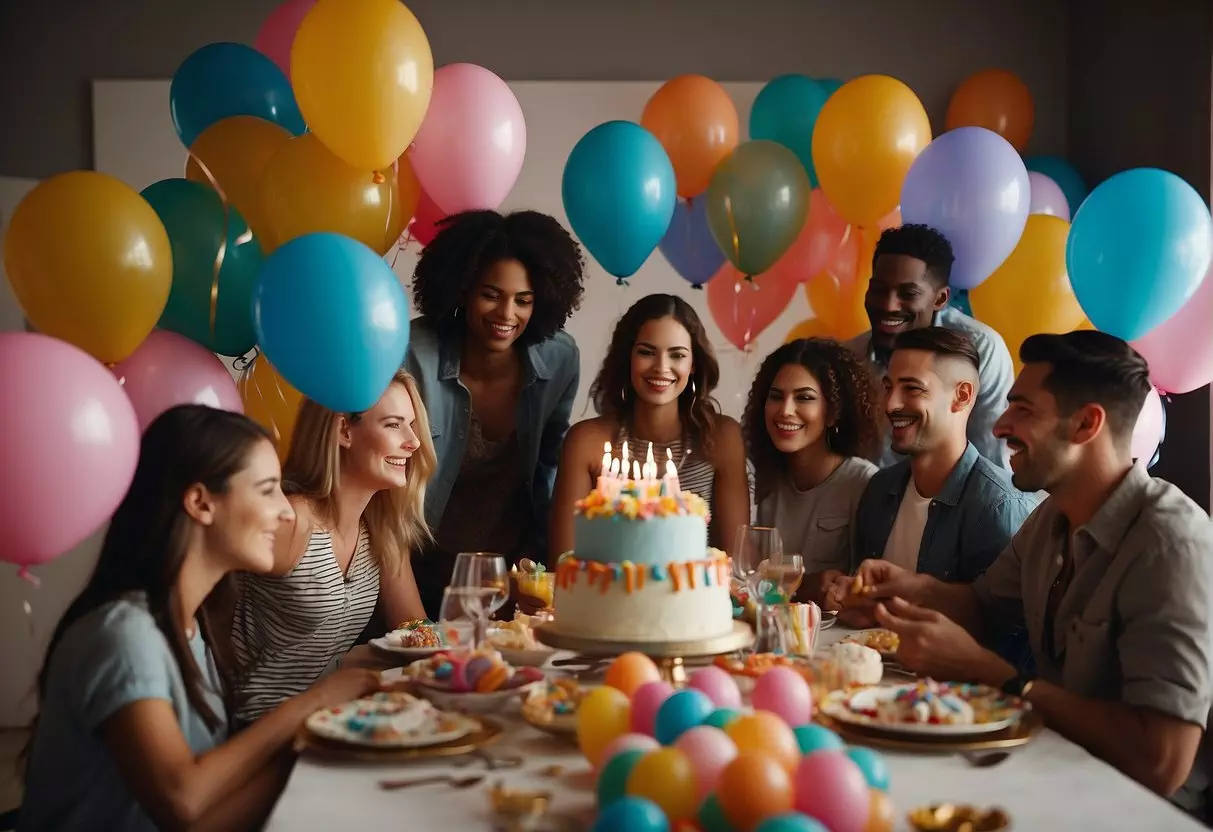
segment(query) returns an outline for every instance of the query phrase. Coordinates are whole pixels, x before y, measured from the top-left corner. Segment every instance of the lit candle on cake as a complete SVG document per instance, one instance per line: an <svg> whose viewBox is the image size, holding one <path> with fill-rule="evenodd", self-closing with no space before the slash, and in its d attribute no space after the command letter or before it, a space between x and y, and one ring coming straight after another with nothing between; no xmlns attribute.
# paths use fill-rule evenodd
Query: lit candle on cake
<svg viewBox="0 0 1213 832"><path fill-rule="evenodd" d="M636 460L632 460L632 478L634 486L639 487L641 482L640 463Z"/></svg>
<svg viewBox="0 0 1213 832"><path fill-rule="evenodd" d="M604 445L604 451L599 474L597 480L597 490L604 495L608 495L611 460L611 443L607 441Z"/></svg>
<svg viewBox="0 0 1213 832"><path fill-rule="evenodd" d="M617 458L612 458L610 462L609 489L608 497L613 500L619 493L621 483L620 468L620 460Z"/></svg>
<svg viewBox="0 0 1213 832"><path fill-rule="evenodd" d="M631 470L629 466L629 446L627 440L625 439L622 444L621 451L621 475L623 480L627 480Z"/></svg>
<svg viewBox="0 0 1213 832"><path fill-rule="evenodd" d="M663 481L666 492L669 496L676 496L680 491L680 485L676 467L672 459L672 453L667 447L667 458L665 474Z"/></svg>
<svg viewBox="0 0 1213 832"><path fill-rule="evenodd" d="M656 478L656 466L653 453L653 443L650 441L647 451L646 461L643 468L643 472L645 491L646 495L652 491Z"/></svg>

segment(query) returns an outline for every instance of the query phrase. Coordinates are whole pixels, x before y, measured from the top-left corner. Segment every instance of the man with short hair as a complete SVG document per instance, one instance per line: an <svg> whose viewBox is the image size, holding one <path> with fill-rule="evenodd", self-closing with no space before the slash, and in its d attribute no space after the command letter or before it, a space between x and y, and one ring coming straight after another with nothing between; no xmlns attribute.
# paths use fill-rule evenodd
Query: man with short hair
<svg viewBox="0 0 1213 832"><path fill-rule="evenodd" d="M1014 377L1013 362L1004 340L994 329L948 305L951 293L948 284L954 258L950 243L941 233L926 225L909 224L886 230L878 240L873 259L873 271L865 296L865 306L872 329L849 342L851 349L870 362L874 379L885 375L895 339L906 332L931 326L943 327L966 334L977 348L979 383L968 424L968 437L982 455L1000 467L1007 468L1006 444L992 435L992 427L1003 410ZM875 462L883 468L893 464L901 458L891 449L889 436Z"/></svg>

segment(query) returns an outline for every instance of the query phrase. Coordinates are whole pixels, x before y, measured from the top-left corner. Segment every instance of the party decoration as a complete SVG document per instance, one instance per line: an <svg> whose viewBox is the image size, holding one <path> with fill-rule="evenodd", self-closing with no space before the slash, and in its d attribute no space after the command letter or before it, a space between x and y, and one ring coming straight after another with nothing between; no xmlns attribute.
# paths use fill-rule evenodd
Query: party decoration
<svg viewBox="0 0 1213 832"><path fill-rule="evenodd" d="M888 792L890 776L887 764L883 755L873 749L862 746L853 746L846 749L847 756L857 765L862 773L869 788Z"/></svg>
<svg viewBox="0 0 1213 832"><path fill-rule="evenodd" d="M946 130L950 131L961 127L981 127L997 133L1021 153L1026 148L1034 126L1034 103L1027 85L1014 74L1003 70L987 69L976 73L966 79L953 94L946 115Z"/></svg>
<svg viewBox="0 0 1213 832"><path fill-rule="evenodd" d="M856 275L856 267L861 264L857 255L856 265L844 270L823 270L812 277L803 287L804 294L812 311L831 336L845 341L871 328L865 305L866 288L871 271L871 261L863 260L865 276L860 280Z"/></svg>
<svg viewBox="0 0 1213 832"><path fill-rule="evenodd" d="M1177 175L1159 169L1141 168L1118 173L1099 185L1076 212L1067 242L1066 263L1073 290L1089 320L1100 330L1128 340L1138 339L1178 312L1199 287L1213 258L1213 221L1201 196Z"/></svg>
<svg viewBox="0 0 1213 832"><path fill-rule="evenodd" d="M725 708L740 709L742 705L742 697L737 684L731 674L721 668L712 665L695 670L688 678L688 686L705 693L717 708Z"/></svg>
<svg viewBox="0 0 1213 832"><path fill-rule="evenodd" d="M668 819L660 807L651 801L638 797L626 797L615 802L600 814L590 828L591 832L669 832L670 826Z"/></svg>
<svg viewBox="0 0 1213 832"><path fill-rule="evenodd" d="M642 114L641 125L657 139L665 150L674 169L678 196L690 198L699 196L706 190L716 168L738 144L739 120L736 109L728 93L715 81L700 75L681 75L663 84L647 103Z"/></svg>
<svg viewBox="0 0 1213 832"><path fill-rule="evenodd" d="M706 195L708 223L713 237L730 262L746 275L758 275L769 269L792 245L804 224L808 209L811 188L807 174L794 153L781 145L768 141L750 141L741 145L720 163L713 174Z"/></svg>
<svg viewBox="0 0 1213 832"><path fill-rule="evenodd" d="M1058 156L1029 156L1025 160L1026 168L1031 172L1039 172L1053 180L1062 190L1065 196L1072 218L1089 193L1089 189L1084 179L1068 161Z"/></svg>
<svg viewBox="0 0 1213 832"><path fill-rule="evenodd" d="M290 79L290 55L295 36L304 18L316 3L316 0L286 0L272 12L262 25L254 42L255 48L272 61Z"/></svg>
<svg viewBox="0 0 1213 832"><path fill-rule="evenodd" d="M787 769L774 758L760 753L744 752L727 765L720 774L716 797L729 823L741 830L751 830L767 818L789 812L794 806L793 783Z"/></svg>
<svg viewBox="0 0 1213 832"><path fill-rule="evenodd" d="M699 288L714 276L725 261L725 257L715 242L708 224L706 200L698 199L693 201L679 201L676 205L669 227L659 244L660 250L676 273L694 287Z"/></svg>
<svg viewBox="0 0 1213 832"><path fill-rule="evenodd" d="M144 431L153 420L166 410L179 404L197 404L237 412L243 412L242 402L234 380L222 362L209 350L182 335L164 330L154 330L130 356L111 369L121 383L134 408L140 431Z"/></svg>
<svg viewBox="0 0 1213 832"><path fill-rule="evenodd" d="M819 78L815 81L827 93L827 98L843 86L844 82L842 80L833 78Z"/></svg>
<svg viewBox="0 0 1213 832"><path fill-rule="evenodd" d="M813 723L798 726L793 730L801 753L806 755L823 750L839 750L845 748L845 744L838 734L823 726Z"/></svg>
<svg viewBox="0 0 1213 832"><path fill-rule="evenodd" d="M592 766L597 766L603 752L612 741L629 732L629 704L627 696L612 686L602 686L591 691L582 702L578 709L576 730L579 748Z"/></svg>
<svg viewBox="0 0 1213 832"><path fill-rule="evenodd" d="M897 820L893 804L887 793L876 789L871 789L869 793L869 811L868 820L864 832L894 832Z"/></svg>
<svg viewBox="0 0 1213 832"><path fill-rule="evenodd" d="M673 688L666 681L658 679L644 683L634 689L631 698L631 706L630 723L632 731L644 735L653 736L655 731L655 723L659 707L673 694Z"/></svg>
<svg viewBox="0 0 1213 832"><path fill-rule="evenodd" d="M796 798L795 805L798 810L819 820L832 832L864 832L870 809L869 787L859 766L843 751L822 751L801 758L794 776Z"/></svg>
<svg viewBox="0 0 1213 832"><path fill-rule="evenodd" d="M725 728L740 715L740 710L728 707L720 707L710 713L703 723L704 724L723 729Z"/></svg>
<svg viewBox="0 0 1213 832"><path fill-rule="evenodd" d="M605 771L605 768L614 757L625 751L637 750L647 752L661 747L651 735L639 733L626 733L609 742L599 756L597 765L598 771ZM635 710L635 703L633 700L632 707L633 715Z"/></svg>
<svg viewBox="0 0 1213 832"><path fill-rule="evenodd" d="M860 225L872 225L899 205L903 182L912 162L931 140L930 122L920 101L910 88L899 80L884 75L866 75L846 83L829 97L818 116L812 140L814 166L823 192L840 216L848 222Z"/></svg>
<svg viewBox="0 0 1213 832"><path fill-rule="evenodd" d="M293 135L305 133L306 126L286 75L268 58L253 48L237 43L211 43L196 50L177 69L170 86L170 110L176 130L183 144L189 148L211 126L232 116L255 117L278 125Z"/></svg>
<svg viewBox="0 0 1213 832"><path fill-rule="evenodd" d="M680 735L674 746L685 754L693 769L696 787L697 800L700 801L713 792L723 768L737 756L737 748L731 739L719 728L701 724Z"/></svg>
<svg viewBox="0 0 1213 832"><path fill-rule="evenodd" d="M6 432L0 443L0 499L6 508L0 515L0 560L25 568L53 560L79 544L110 518L129 488L138 461L140 434L134 409L119 383L103 365L75 346L44 334L24 332L0 332L0 421ZM102 213L91 222L104 221Z"/></svg>
<svg viewBox="0 0 1213 832"><path fill-rule="evenodd" d="M266 428L271 433L281 461L287 456L302 395L279 375L264 355L258 355L240 377L237 384L243 404L245 414Z"/></svg>
<svg viewBox="0 0 1213 832"><path fill-rule="evenodd" d="M674 820L694 817L697 806L696 777L691 762L683 751L670 747L650 752L639 760L632 769L627 782L627 795L641 797L650 800L662 809L668 819Z"/></svg>
<svg viewBox="0 0 1213 832"><path fill-rule="evenodd" d="M750 281L731 264L726 263L706 287L708 307L713 319L726 339L739 349L745 350L772 323L781 315L795 294L795 285L766 278L760 278Z"/></svg>
<svg viewBox="0 0 1213 832"><path fill-rule="evenodd" d="M760 753L773 759L789 771L794 770L800 757L800 752L796 737L791 728L776 714L766 711L757 711L739 717L724 729L729 738L733 740L741 754Z"/></svg>
<svg viewBox="0 0 1213 832"><path fill-rule="evenodd" d="M761 711L769 711L779 716L790 726L795 727L807 724L811 721L813 713L812 695L807 682L801 674L789 667L777 666L762 674L757 680L751 696L753 707Z"/></svg>
<svg viewBox="0 0 1213 832"><path fill-rule="evenodd" d="M830 832L830 830L814 819L802 814L791 812L768 818L757 827L754 832Z"/></svg>
<svg viewBox="0 0 1213 832"><path fill-rule="evenodd" d="M760 91L751 108L749 120L749 134L751 139L773 141L791 150L800 161L808 175L812 187L816 188L818 183L812 159L812 139L818 115L830 94L820 83L803 75L786 74L769 81Z"/></svg>
<svg viewBox="0 0 1213 832"><path fill-rule="evenodd" d="M471 63L457 63L442 67L435 72L433 97L409 153L422 187L446 213L498 208L508 195L522 168L527 144L526 127L522 109L509 86L491 71Z"/></svg>
<svg viewBox="0 0 1213 832"><path fill-rule="evenodd" d="M608 668L605 678L605 683L620 690L629 697L641 686L661 679L661 674L655 663L649 657L637 652L623 653L614 660Z"/></svg>
<svg viewBox="0 0 1213 832"><path fill-rule="evenodd" d="M402 286L382 258L361 244L335 233L308 234L284 245L266 260L254 293L254 324L262 350L287 380L304 395L337 412L362 412L375 405L403 361L409 338L409 310Z"/></svg>
<svg viewBox="0 0 1213 832"><path fill-rule="evenodd" d="M1133 346L1149 363L1152 381L1163 391L1174 394L1191 392L1213 381L1213 326L1209 325L1213 317L1213 271L1212 265L1195 293L1178 312L1134 342Z"/></svg>
<svg viewBox="0 0 1213 832"><path fill-rule="evenodd" d="M413 13L397 0L319 0L299 26L291 51L291 79L301 112L310 128L331 152L349 164L369 172L390 167L417 134L430 103L434 82L434 67L429 41Z"/></svg>
<svg viewBox="0 0 1213 832"><path fill-rule="evenodd" d="M905 222L929 225L942 233L951 244L955 258L949 284L955 289L972 289L988 277L1011 253L1022 234L1028 213L1030 199L1027 172L1019 155L1005 139L989 130L979 127L960 127L937 138L917 157L905 178L901 196L901 211Z"/></svg>
<svg viewBox="0 0 1213 832"><path fill-rule="evenodd" d="M793 326L785 337L783 343L789 343L802 339L832 337L829 330L818 318L808 318Z"/></svg>
<svg viewBox="0 0 1213 832"><path fill-rule="evenodd" d="M734 832L734 828L727 819L716 795L709 795L702 803L697 813L696 819L703 832Z"/></svg>
<svg viewBox="0 0 1213 832"><path fill-rule="evenodd" d="M570 223L582 243L608 273L622 279L634 275L668 230L676 202L674 169L660 143L644 128L630 122L612 121L595 127L579 140L566 162L562 182L563 204Z"/></svg>
<svg viewBox="0 0 1213 832"><path fill-rule="evenodd" d="M166 306L172 279L172 249L164 226L152 207L131 188L111 176L89 171L74 171L45 179L23 198L12 213L4 243L4 264L12 289L28 320L39 332L74 344L102 362L113 363L128 357L150 332Z"/></svg>
<svg viewBox="0 0 1213 832"><path fill-rule="evenodd" d="M416 210L412 221L408 224L407 233L423 247L433 240L439 231L438 224L447 216L424 191L420 191Z"/></svg>
<svg viewBox="0 0 1213 832"><path fill-rule="evenodd" d="M1054 216L1064 220L1069 221L1071 217L1070 207L1060 186L1045 174L1029 170L1028 176L1029 182L1030 204L1029 211L1030 215L1043 214Z"/></svg>
<svg viewBox="0 0 1213 832"><path fill-rule="evenodd" d="M141 194L157 213L168 235L172 253L172 274L170 294L157 326L186 336L211 351L228 356L239 356L249 351L255 342L252 320L251 300L253 285L264 259L261 247L237 210L229 205L226 209L217 193L204 185L183 179L166 179L149 186Z"/></svg>
<svg viewBox="0 0 1213 832"><path fill-rule="evenodd" d="M1132 457L1147 466L1152 466L1157 451L1163 439L1165 420L1164 407L1157 388L1151 387L1139 415L1132 435L1131 446Z"/></svg>
<svg viewBox="0 0 1213 832"><path fill-rule="evenodd" d="M333 232L355 239L382 256L393 246L416 209L420 191L414 184L411 191L401 191L400 182L410 182L410 177L387 170L377 179L335 157L313 133L290 140L275 154L266 167L260 185L266 228L263 246L268 254L284 243L310 233ZM406 156L399 164L409 165Z"/></svg>
<svg viewBox="0 0 1213 832"><path fill-rule="evenodd" d="M838 216L819 188L814 188L810 195L808 212L804 223L795 240L789 248L764 275L768 278L791 283L805 283L814 275L826 269L854 271L857 234L856 229Z"/></svg>
<svg viewBox="0 0 1213 832"><path fill-rule="evenodd" d="M600 808L604 808L626 796L628 779L633 769L640 760L659 747L649 749L633 748L619 752L609 759L603 759L596 786L597 801Z"/></svg>
<svg viewBox="0 0 1213 832"><path fill-rule="evenodd" d="M662 703L658 710L654 726L654 737L663 745L671 745L685 732L701 724L714 709L712 701L700 691L688 688L675 692Z"/></svg>

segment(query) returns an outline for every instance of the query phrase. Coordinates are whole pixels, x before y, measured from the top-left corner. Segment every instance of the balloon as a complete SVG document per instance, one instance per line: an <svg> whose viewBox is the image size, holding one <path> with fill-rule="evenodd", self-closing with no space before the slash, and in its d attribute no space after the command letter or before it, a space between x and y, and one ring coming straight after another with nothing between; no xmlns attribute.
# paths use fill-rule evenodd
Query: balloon
<svg viewBox="0 0 1213 832"><path fill-rule="evenodd" d="M577 711L577 737L580 750L593 767L598 765L603 752L612 741L627 733L629 728L629 704L627 696L611 686L602 686L592 690L582 702Z"/></svg>
<svg viewBox="0 0 1213 832"><path fill-rule="evenodd" d="M724 729L740 715L740 710L728 707L721 707L711 712L702 724Z"/></svg>
<svg viewBox="0 0 1213 832"><path fill-rule="evenodd" d="M660 744L649 735L638 733L626 733L613 740L604 748L599 757L598 764L598 770L602 772L614 757L626 751L637 751L646 752L660 748ZM635 704L633 701L632 708L633 715L635 710Z"/></svg>
<svg viewBox="0 0 1213 832"><path fill-rule="evenodd" d="M716 796L724 815L731 824L741 830L752 829L767 818L790 811L794 804L793 783L787 769L774 758L761 753L743 752L725 767L720 775Z"/></svg>
<svg viewBox="0 0 1213 832"><path fill-rule="evenodd" d="M1151 387L1137 420L1132 436L1132 457L1149 467L1162 441L1165 421L1163 404L1157 388Z"/></svg>
<svg viewBox="0 0 1213 832"><path fill-rule="evenodd" d="M758 94L751 108L749 120L749 134L751 139L773 141L793 151L803 166L813 187L817 187L818 182L812 159L812 139L817 118L829 95L825 87L804 75L786 74L769 81Z"/></svg>
<svg viewBox="0 0 1213 832"><path fill-rule="evenodd" d="M816 724L807 724L795 727L794 732L801 753L805 755L824 750L839 750L845 748L845 744L838 734L823 726Z"/></svg>
<svg viewBox="0 0 1213 832"><path fill-rule="evenodd" d="M869 793L869 816L864 832L894 832L896 825L896 816L892 802L887 793L876 789L871 789Z"/></svg>
<svg viewBox="0 0 1213 832"><path fill-rule="evenodd" d="M291 80L301 111L311 130L332 153L354 167L369 171L387 168L402 154L417 134L427 110L434 85L434 69L430 45L415 15L398 0L318 0L298 29L291 52Z"/></svg>
<svg viewBox="0 0 1213 832"><path fill-rule="evenodd" d="M998 331L1003 337L1013 356L1018 356L1019 347L1026 338L1036 333L1064 333L1076 329L1083 321L1083 312L1071 288L1065 262L1065 248L1070 226L1066 221L1053 216L1031 215L1028 219L1018 245L991 277L971 291L968 298L975 316Z"/></svg>
<svg viewBox="0 0 1213 832"><path fill-rule="evenodd" d="M730 262L746 275L758 275L772 267L794 242L804 224L808 209L811 187L806 173L793 153L781 145L768 141L750 141L741 145L716 168L706 194L709 227L715 240Z"/></svg>
<svg viewBox="0 0 1213 832"><path fill-rule="evenodd" d="M801 758L794 776L797 810L817 819L833 832L864 832L869 816L870 802L869 788L860 767L843 751L821 751Z"/></svg>
<svg viewBox="0 0 1213 832"><path fill-rule="evenodd" d="M687 688L675 692L662 703L658 710L654 726L654 736L661 745L671 745L685 732L701 724L714 709L713 702L704 694L696 689Z"/></svg>
<svg viewBox="0 0 1213 832"><path fill-rule="evenodd" d="M263 246L268 254L284 243L306 234L324 231L338 233L357 240L383 256L394 245L416 208L418 192L402 193L399 186L401 178L388 169L379 183L365 171L353 167L331 154L313 133L289 140L273 157L265 169L260 185L266 226ZM400 164L409 164L406 157Z"/></svg>
<svg viewBox="0 0 1213 832"><path fill-rule="evenodd" d="M827 93L827 100L829 95L830 96L844 85L843 80L832 78L819 78L815 81Z"/></svg>
<svg viewBox="0 0 1213 832"><path fill-rule="evenodd" d="M727 819L716 795L709 795L699 808L696 818L703 832L734 832L734 828Z"/></svg>
<svg viewBox="0 0 1213 832"><path fill-rule="evenodd" d="M648 753L637 762L628 777L627 786L628 795L649 799L662 809L668 819L673 820L694 817L697 805L695 772L686 754L676 748L663 748Z"/></svg>
<svg viewBox="0 0 1213 832"><path fill-rule="evenodd" d="M920 101L909 87L896 79L881 75L866 75L848 82L831 95L818 116L812 142L814 166L822 189L831 204L846 221L860 225L872 225L899 205L903 181L913 161L931 140L930 122Z"/></svg>
<svg viewBox="0 0 1213 832"><path fill-rule="evenodd" d="M636 797L626 797L614 803L598 815L589 832L669 832L669 822L661 808L651 801Z"/></svg>
<svg viewBox="0 0 1213 832"><path fill-rule="evenodd" d="M768 818L757 827L754 832L831 832L826 827L816 820L805 815L794 812L791 812Z"/></svg>
<svg viewBox="0 0 1213 832"><path fill-rule="evenodd" d="M243 404L245 414L264 427L271 433L280 458L284 461L287 456L299 407L303 396L281 377L264 355L259 355L241 375L237 383Z"/></svg>
<svg viewBox="0 0 1213 832"><path fill-rule="evenodd" d="M714 320L724 336L739 349L745 349L776 319L781 315L795 293L795 285L763 278L748 281L730 264L726 263L706 287L708 306Z"/></svg>
<svg viewBox="0 0 1213 832"><path fill-rule="evenodd" d="M1030 200L1029 214L1044 214L1054 216L1069 222L1071 216L1070 209L1064 193L1058 184L1044 174L1032 171L1028 172Z"/></svg>
<svg viewBox="0 0 1213 832"><path fill-rule="evenodd" d="M955 258L949 284L955 289L972 289L992 274L1012 252L1024 229L1030 202L1027 172L1019 155L1005 139L982 127L960 127L937 138L918 156L907 175L902 189L901 209L904 222L929 225L942 233L951 244Z"/></svg>
<svg viewBox="0 0 1213 832"><path fill-rule="evenodd" d="M1071 225L1066 252L1066 264L1074 292L1088 318L1100 330L1130 341L1141 337L1178 312L1199 287L1213 259L1213 221L1201 196L1179 176L1157 169L1141 168L1118 173L1099 185L1078 210Z"/></svg>
<svg viewBox="0 0 1213 832"><path fill-rule="evenodd" d="M409 153L421 185L447 213L498 208L508 195L522 168L527 144L526 127L522 110L512 90L501 78L485 68L469 63L457 63L442 67L435 72L433 97Z"/></svg>
<svg viewBox="0 0 1213 832"><path fill-rule="evenodd" d="M409 311L403 288L384 260L362 244L336 234L320 233L303 236L284 245L266 260L254 293L254 325L263 351L287 381L304 395L336 412L362 412L376 404L403 361L409 338Z"/></svg>
<svg viewBox="0 0 1213 832"><path fill-rule="evenodd" d="M790 726L795 727L807 724L811 721L813 713L812 695L807 682L801 674L789 667L776 666L760 676L756 683L750 699L754 708L763 711L769 711L779 716Z"/></svg>
<svg viewBox="0 0 1213 832"><path fill-rule="evenodd" d="M650 736L654 735L656 718L659 708L673 692L673 688L666 682L662 680L656 680L645 683L634 689L631 698L631 706L630 725L633 732Z"/></svg>
<svg viewBox="0 0 1213 832"><path fill-rule="evenodd" d="M762 710L739 717L724 730L737 746L740 753L757 752L770 757L790 771L794 770L800 757L799 746L795 735L790 727L776 714Z"/></svg>
<svg viewBox="0 0 1213 832"><path fill-rule="evenodd" d="M170 109L174 125L184 146L189 147L211 126L233 116L255 117L278 125L293 135L300 135L307 129L286 75L266 56L246 45L234 43L211 43L196 50L179 67L173 77L170 89Z"/></svg>
<svg viewBox="0 0 1213 832"><path fill-rule="evenodd" d="M707 666L694 671L688 676L688 683L689 687L700 690L710 699L717 708L725 708L740 709L742 705L742 697L737 684L731 674L721 668L714 666Z"/></svg>
<svg viewBox="0 0 1213 832"><path fill-rule="evenodd" d="M686 755L693 769L696 787L697 801L701 801L714 791L721 771L738 753L735 744L721 729L702 724L681 735L675 743L675 747Z"/></svg>
<svg viewBox="0 0 1213 832"><path fill-rule="evenodd" d="M631 276L638 270L666 233L676 205L674 170L660 143L647 130L630 122L612 121L595 127L579 140L566 162L562 182L563 204L570 223L582 243L609 274L621 279Z"/></svg>
<svg viewBox="0 0 1213 832"><path fill-rule="evenodd" d="M132 355L112 367L112 372L121 382L134 407L140 430L145 430L156 417L172 407L183 404L198 404L239 413L243 412L242 402L234 380L224 364L209 350L182 335L164 330L154 330Z"/></svg>
<svg viewBox="0 0 1213 832"><path fill-rule="evenodd" d="M655 663L649 657L637 652L630 652L619 655L609 666L605 678L605 683L621 691L629 697L641 686L647 683L661 680L661 674Z"/></svg>
<svg viewBox="0 0 1213 832"><path fill-rule="evenodd" d="M852 270L857 253L855 244L857 237L852 226L840 218L826 199L820 188L814 188L810 195L808 212L804 224L791 246L764 274L765 278L794 283L805 283L814 275L828 268Z"/></svg>
<svg viewBox="0 0 1213 832"><path fill-rule="evenodd" d="M173 267L170 294L157 326L179 333L221 355L238 356L250 351L255 342L252 320L251 301L253 285L264 259L260 246L237 210L229 206L226 212L217 192L198 183L180 179L166 179L149 186L141 194L157 213L167 232L171 246ZM210 322L214 305L214 325Z"/></svg>
<svg viewBox="0 0 1213 832"><path fill-rule="evenodd" d="M799 340L813 338L829 338L833 335L819 319L810 317L795 325L786 335L783 343L787 344Z"/></svg>
<svg viewBox="0 0 1213 832"><path fill-rule="evenodd" d="M412 220L407 227L408 234L423 247L433 240L439 230L438 225L447 215L429 197L424 191L419 191L417 207Z"/></svg>
<svg viewBox="0 0 1213 832"><path fill-rule="evenodd" d="M290 140L290 134L272 123L248 116L236 116L214 124L203 133L191 147L185 173L187 179L214 188L217 182L221 195L240 212L259 241L270 238L261 189L263 177L272 159Z"/></svg>
<svg viewBox="0 0 1213 832"><path fill-rule="evenodd" d="M132 189L112 176L89 171L74 171L45 179L23 198L12 213L4 245L4 264L12 289L29 322L40 332L75 345L106 364L127 358L151 331L164 310L172 279L172 249L164 225L151 206Z"/></svg>
<svg viewBox="0 0 1213 832"><path fill-rule="evenodd" d="M888 792L890 776L886 760L883 755L872 749L861 746L853 746L846 749L846 754L860 769L869 788Z"/></svg>
<svg viewBox="0 0 1213 832"><path fill-rule="evenodd" d="M605 753L600 761L602 763L596 786L596 793L599 807L604 808L627 795L627 780L638 761L659 748L655 742L653 748L635 748L623 750L607 759Z"/></svg>
<svg viewBox="0 0 1213 832"><path fill-rule="evenodd" d="M707 200L699 199L692 201L679 201L676 205L669 227L659 244L660 250L677 274L698 289L714 276L725 261L725 257L715 242L708 224Z"/></svg>
<svg viewBox="0 0 1213 832"><path fill-rule="evenodd" d="M728 93L715 81L700 75L680 75L663 84L646 104L640 122L659 142L665 150L674 169L678 196L689 198L698 196L706 190L716 168L738 145L740 128L737 111Z"/></svg>
<svg viewBox="0 0 1213 832"><path fill-rule="evenodd" d="M1072 218L1090 191L1082 177L1070 163L1060 157L1052 156L1030 156L1025 159L1025 165L1029 171L1042 173L1054 181L1063 190Z"/></svg>
<svg viewBox="0 0 1213 832"><path fill-rule="evenodd" d="M0 514L0 560L26 567L48 562L72 549L108 520L124 497L133 477L139 453L140 432L133 407L117 381L104 366L76 347L44 334L24 332L0 332L0 422L5 428L0 444L0 498L5 508Z"/></svg>
<svg viewBox="0 0 1213 832"><path fill-rule="evenodd" d="M1024 150L1031 136L1034 124L1034 102L1026 84L1014 74L1001 70L990 69L978 72L966 79L953 94L947 111L945 130L950 131L962 127L981 127L997 133L1019 152Z"/></svg>
<svg viewBox="0 0 1213 832"><path fill-rule="evenodd" d="M817 318L827 329L832 337L845 340L870 329L870 324L864 304L866 289L871 267L870 261L864 261L866 275L862 281L856 278L854 266L846 272L827 270L818 273L804 285L804 293L811 309Z"/></svg>
<svg viewBox="0 0 1213 832"><path fill-rule="evenodd" d="M296 33L304 18L316 3L316 0L286 0L273 11L261 26L254 43L256 49L271 60L290 79L290 54Z"/></svg>
<svg viewBox="0 0 1213 832"><path fill-rule="evenodd" d="M1209 325L1213 318L1213 280L1209 276L1213 271L1212 264L1196 292L1178 312L1134 342L1133 347L1149 361L1151 378L1155 385L1165 392L1174 394L1191 392L1213 381L1213 326Z"/></svg>

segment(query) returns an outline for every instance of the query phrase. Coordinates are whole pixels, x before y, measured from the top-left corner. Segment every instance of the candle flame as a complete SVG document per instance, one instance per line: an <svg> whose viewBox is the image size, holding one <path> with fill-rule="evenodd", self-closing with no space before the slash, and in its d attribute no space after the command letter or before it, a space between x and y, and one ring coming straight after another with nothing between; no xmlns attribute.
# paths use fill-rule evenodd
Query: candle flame
<svg viewBox="0 0 1213 832"><path fill-rule="evenodd" d="M608 455L612 452L612 446L611 442L607 441L608 442L604 442L604 453Z"/></svg>
<svg viewBox="0 0 1213 832"><path fill-rule="evenodd" d="M632 468L633 480L638 481L641 479L640 472L640 463L634 459L632 462Z"/></svg>
<svg viewBox="0 0 1213 832"><path fill-rule="evenodd" d="M648 446L646 461L646 465L652 465L654 462L653 444L651 441Z"/></svg>
<svg viewBox="0 0 1213 832"><path fill-rule="evenodd" d="M676 476L677 470L673 462L672 458L668 458L666 462L666 476Z"/></svg>

